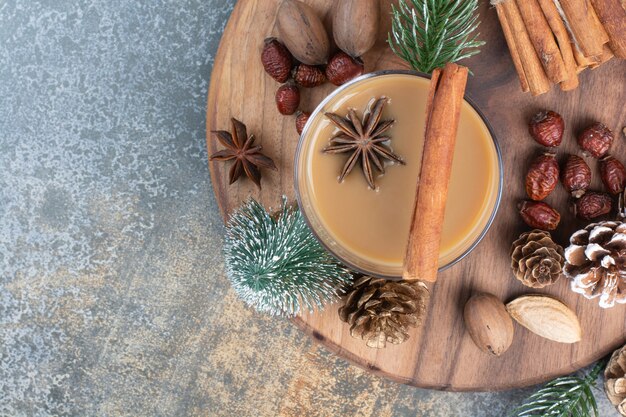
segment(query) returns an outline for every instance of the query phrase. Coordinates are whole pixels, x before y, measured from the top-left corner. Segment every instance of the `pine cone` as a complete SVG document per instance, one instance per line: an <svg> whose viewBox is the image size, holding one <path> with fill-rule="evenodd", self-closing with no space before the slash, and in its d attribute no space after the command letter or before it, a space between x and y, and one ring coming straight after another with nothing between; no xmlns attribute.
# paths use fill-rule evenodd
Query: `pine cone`
<svg viewBox="0 0 626 417"><path fill-rule="evenodd" d="M618 411L622 416L626 416L626 378L625 374L626 370L626 345L614 352L605 370L605 382L604 386L606 394L611 403L617 407Z"/></svg>
<svg viewBox="0 0 626 417"><path fill-rule="evenodd" d="M542 230L532 230L534 231L523 233L513 244L511 250L511 267L516 278L522 282L526 286L534 288L541 288L553 284L559 279L564 262L564 255L563 248L552 240L550 233Z"/></svg>
<svg viewBox="0 0 626 417"><path fill-rule="evenodd" d="M571 279L571 289L589 299L600 297L599 305L604 308L611 308L617 303L626 303L626 223L615 221L605 221L598 223L593 223L573 234L570 239L570 245L565 251L565 259L564 274Z"/></svg>
<svg viewBox="0 0 626 417"><path fill-rule="evenodd" d="M429 291L426 285L420 281L393 281L367 276L363 276L355 280L349 291L344 304L338 311L341 320L350 324L350 332L353 337L362 339L366 341L367 346L375 348L384 348L387 342L394 344L400 344L407 340L409 336L407 331L409 326L415 327L419 325L425 313L429 298Z"/></svg>

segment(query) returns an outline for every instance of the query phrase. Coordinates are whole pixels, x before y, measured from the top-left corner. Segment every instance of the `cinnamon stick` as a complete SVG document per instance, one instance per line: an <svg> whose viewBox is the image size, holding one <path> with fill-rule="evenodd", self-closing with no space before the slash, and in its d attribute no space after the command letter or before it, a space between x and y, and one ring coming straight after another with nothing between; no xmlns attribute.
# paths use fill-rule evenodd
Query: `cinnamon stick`
<svg viewBox="0 0 626 417"><path fill-rule="evenodd" d="M403 278L407 280L420 280L434 282L437 278L440 242L445 211L449 181L451 172L461 107L469 69L449 62L444 68L433 71L427 105L423 155L419 179L417 186L414 209L403 270Z"/></svg>
<svg viewBox="0 0 626 417"><path fill-rule="evenodd" d="M626 9L620 4L620 0L592 0L592 3L598 17L608 35L610 40L609 45L615 56L626 60Z"/></svg>
<svg viewBox="0 0 626 417"><path fill-rule="evenodd" d="M575 59L577 63L577 72L579 73L588 67L593 65L598 62L599 58L590 57L586 57L577 45L572 41L573 52Z"/></svg>
<svg viewBox="0 0 626 417"><path fill-rule="evenodd" d="M516 3L512 0L506 0L498 5L503 8L518 46L520 55L530 90L530 92L534 97L549 92L551 86L550 82L544 70L538 55L533 46Z"/></svg>
<svg viewBox="0 0 626 417"><path fill-rule="evenodd" d="M521 59L517 42L511 30L508 20L504 11L503 7L498 4L496 6L497 13L503 32L504 36L508 46L512 60L520 81L521 87L523 92L527 92L530 90Z"/></svg>
<svg viewBox="0 0 626 417"><path fill-rule="evenodd" d="M572 43L570 41L570 37L566 27L559 13L557 8L552 0L538 0L544 15L557 41L567 74L566 80L561 81L560 86L563 91L568 91L577 88L579 84L579 80L577 74L577 63L574 56Z"/></svg>
<svg viewBox="0 0 626 417"><path fill-rule="evenodd" d="M506 15L507 20L510 26L513 37L515 38L517 47L528 83L531 94L534 96L540 95L549 91L551 87L550 82L544 70L540 60L533 46L517 5L514 0L506 0L496 5L496 7L501 7Z"/></svg>
<svg viewBox="0 0 626 417"><path fill-rule="evenodd" d="M609 41L608 35L600 23L596 14L589 0L554 0L558 7L559 3L562 10L567 24L574 37L575 42L586 57L592 57L601 55L603 51L603 45Z"/></svg>
<svg viewBox="0 0 626 417"><path fill-rule="evenodd" d="M592 69L594 69L613 58L614 54L608 44L605 44L603 50L603 54L598 57L597 58L597 62L595 62L589 66Z"/></svg>
<svg viewBox="0 0 626 417"><path fill-rule="evenodd" d="M517 6L526 28L530 39L535 50L549 79L554 83L559 83L567 79L568 76L562 56L551 29L537 0L516 0Z"/></svg>

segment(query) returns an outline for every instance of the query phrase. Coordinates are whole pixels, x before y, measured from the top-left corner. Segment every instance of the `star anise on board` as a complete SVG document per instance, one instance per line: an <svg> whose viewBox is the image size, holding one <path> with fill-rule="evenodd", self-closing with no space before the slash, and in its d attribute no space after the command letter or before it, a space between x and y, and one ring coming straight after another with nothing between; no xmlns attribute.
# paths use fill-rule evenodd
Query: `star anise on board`
<svg viewBox="0 0 626 417"><path fill-rule="evenodd" d="M404 165L404 161L389 148L385 143L391 140L390 136L383 135L394 124L396 120L381 120L384 107L388 100L385 96L370 101L361 120L354 109L350 109L346 117L342 117L334 113L324 113L336 127L341 131L329 140L329 145L322 151L330 154L351 153L338 177L340 183L351 171L359 161L366 180L371 189L375 189L374 170L385 173L384 162L386 160Z"/></svg>
<svg viewBox="0 0 626 417"><path fill-rule="evenodd" d="M272 159L261 153L262 147L259 145L254 146L255 137L252 135L248 136L246 127L243 123L232 117L232 133L225 131L212 131L218 140L226 149L217 152L210 156L210 160L225 161L234 160L229 172L229 184L233 184L243 173L249 178L261 189L261 173L260 168L277 169Z"/></svg>

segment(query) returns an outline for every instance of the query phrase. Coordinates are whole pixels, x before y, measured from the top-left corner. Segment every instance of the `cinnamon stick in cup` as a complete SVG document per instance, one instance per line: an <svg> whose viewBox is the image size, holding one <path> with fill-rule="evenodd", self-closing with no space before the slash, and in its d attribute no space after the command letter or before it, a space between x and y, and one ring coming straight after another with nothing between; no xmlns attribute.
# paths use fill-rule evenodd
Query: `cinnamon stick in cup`
<svg viewBox="0 0 626 417"><path fill-rule="evenodd" d="M425 139L420 174L417 186L414 209L403 270L403 279L408 280L419 280L434 282L437 278L440 242L447 198L448 187L451 171L461 107L467 80L468 68L449 62L443 69L434 69L432 76L426 110Z"/></svg>

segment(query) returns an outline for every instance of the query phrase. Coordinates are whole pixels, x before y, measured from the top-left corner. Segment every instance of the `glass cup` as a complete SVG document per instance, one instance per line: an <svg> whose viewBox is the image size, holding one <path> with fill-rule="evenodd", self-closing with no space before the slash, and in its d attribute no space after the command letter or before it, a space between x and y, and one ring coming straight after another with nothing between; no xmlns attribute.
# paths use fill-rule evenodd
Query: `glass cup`
<svg viewBox="0 0 626 417"><path fill-rule="evenodd" d="M396 77L400 82L407 77L418 77L427 81L429 76L413 71L394 70L369 73L353 80L337 89L322 101L310 117L299 140L295 160L295 181L298 204L306 221L321 244L343 264L358 272L369 275L397 280L402 274L402 263L397 261L391 262L367 255L352 248L340 239L324 219L317 207L313 177L318 174L312 160L315 152L321 152L319 132L323 123L328 123L324 113L329 111L333 112L344 103L359 94L369 94L368 86L379 80L385 81L394 81ZM440 255L439 263L441 271L457 263L471 252L484 237L492 223L500 203L502 188L502 163L500 150L490 125L474 104L466 96L464 106L468 107L464 111L474 112L476 120L482 124L489 137L486 154L489 162L493 164L494 171L486 185L490 190L485 192L487 196L473 224L458 238L458 244L453 245ZM360 176L358 164L349 175ZM323 155L329 158L337 158L337 155ZM327 144L329 138L324 137L323 143ZM423 118L426 114L415 114ZM415 134L423 136L423 131ZM414 197L415 188L411 191ZM379 77L388 77L383 80Z"/></svg>

